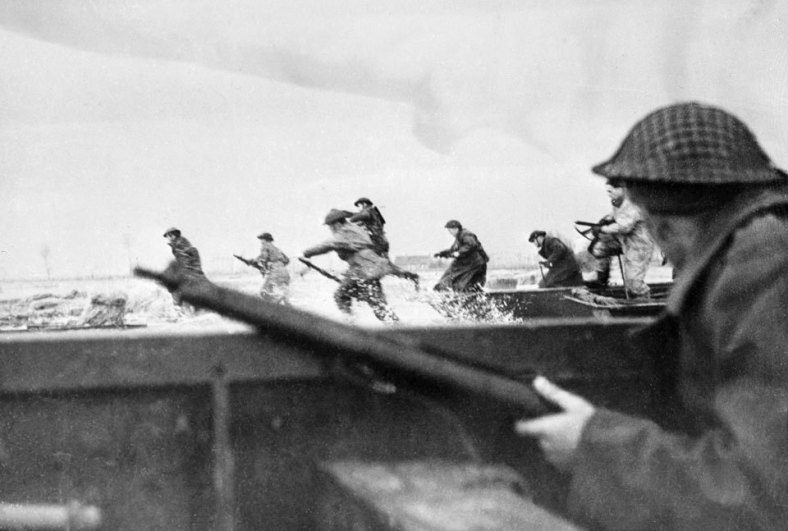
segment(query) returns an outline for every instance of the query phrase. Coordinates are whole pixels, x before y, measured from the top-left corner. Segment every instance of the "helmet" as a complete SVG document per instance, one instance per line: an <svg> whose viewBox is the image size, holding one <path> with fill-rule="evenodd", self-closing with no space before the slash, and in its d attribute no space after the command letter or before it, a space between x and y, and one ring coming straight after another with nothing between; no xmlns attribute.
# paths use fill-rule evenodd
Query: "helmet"
<svg viewBox="0 0 788 531"><path fill-rule="evenodd" d="M170 227L164 232L163 236L166 237L170 234L174 234L176 237L180 237L181 233L179 229L174 227Z"/></svg>
<svg viewBox="0 0 788 531"><path fill-rule="evenodd" d="M546 232L541 230L534 230L529 236L529 240L528 238L529 243L533 243L538 237L542 236L542 237L546 236Z"/></svg>
<svg viewBox="0 0 788 531"><path fill-rule="evenodd" d="M263 232L256 237L259 239L269 241L269 242L273 242L273 238L271 234L267 232Z"/></svg>
<svg viewBox="0 0 788 531"><path fill-rule="evenodd" d="M741 120L721 109L694 102L673 105L656 110L638 122L631 130L613 157L607 161L592 167L594 172L610 179L620 179L626 182L653 182L716 185L722 184L763 183L785 179L785 174L776 168L759 145L754 135Z"/></svg>
<svg viewBox="0 0 788 531"><path fill-rule="evenodd" d="M450 220L445 224L445 228L455 228L460 229L463 227L462 226L459 221L455 220Z"/></svg>
<svg viewBox="0 0 788 531"><path fill-rule="evenodd" d="M348 216L348 212L341 210L335 209L331 209L325 217L324 224L330 225L339 221L345 220Z"/></svg>
<svg viewBox="0 0 788 531"><path fill-rule="evenodd" d="M372 201L368 198L364 197L361 197L355 201L354 206L359 206L359 204L373 205Z"/></svg>

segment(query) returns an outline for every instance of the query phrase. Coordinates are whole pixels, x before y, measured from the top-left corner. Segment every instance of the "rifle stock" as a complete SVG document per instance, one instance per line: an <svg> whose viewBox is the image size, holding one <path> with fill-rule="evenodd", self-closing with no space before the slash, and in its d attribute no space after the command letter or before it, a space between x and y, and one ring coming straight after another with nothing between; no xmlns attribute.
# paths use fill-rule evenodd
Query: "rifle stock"
<svg viewBox="0 0 788 531"><path fill-rule="evenodd" d="M536 394L529 383L512 379L489 370L464 364L452 358L451 354L405 337L397 338L380 336L373 332L344 324L287 306L276 305L236 291L218 286L203 278L188 277L180 273L174 263L163 272L157 272L139 267L135 268L135 275L155 280L171 291L177 290L185 302L255 326L261 330L291 338L298 337L300 342L307 342L316 347L329 349L344 358L370 361L390 369L442 383L458 389L479 394L522 409L528 415L537 416L556 410Z"/></svg>

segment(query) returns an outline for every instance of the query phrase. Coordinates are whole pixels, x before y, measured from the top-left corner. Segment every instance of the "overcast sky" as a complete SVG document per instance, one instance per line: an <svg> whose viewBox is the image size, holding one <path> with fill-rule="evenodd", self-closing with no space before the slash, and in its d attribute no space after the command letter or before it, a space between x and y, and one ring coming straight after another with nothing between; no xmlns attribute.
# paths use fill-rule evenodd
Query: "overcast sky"
<svg viewBox="0 0 788 531"><path fill-rule="evenodd" d="M171 257L161 232L173 224L198 246L208 270L230 266L232 253L254 254L259 231L269 231L291 257L329 236L321 221L331 207L351 209L358 196L372 197L384 213L393 254L426 254L448 247L451 239L442 224L454 217L476 232L492 256L531 253L527 234L537 227L571 237L573 219L598 219L608 208L601 181L588 168L612 155L630 127L653 108L678 101L697 100L722 106L744 119L779 166L788 165L788 3L775 1L503 0L318 0L132 1L0 1L0 119L0 277L41 276L45 273L42 249L48 247L53 276L123 274L132 263L160 267Z"/></svg>

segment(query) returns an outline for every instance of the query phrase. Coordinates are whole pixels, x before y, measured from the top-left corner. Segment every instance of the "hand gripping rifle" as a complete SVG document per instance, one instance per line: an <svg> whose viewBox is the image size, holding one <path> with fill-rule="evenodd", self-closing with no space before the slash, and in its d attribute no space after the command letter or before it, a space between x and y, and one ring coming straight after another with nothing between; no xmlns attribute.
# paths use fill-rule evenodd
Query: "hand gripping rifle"
<svg viewBox="0 0 788 531"><path fill-rule="evenodd" d="M248 266L256 269L264 274L268 272L261 265L254 261L245 258L237 254L233 254L234 257Z"/></svg>
<svg viewBox="0 0 788 531"><path fill-rule="evenodd" d="M370 363L380 367L431 380L454 388L479 394L519 408L532 417L555 411L555 407L545 402L532 388L530 381L535 374L528 375L529 381L516 380L490 370L456 361L451 354L408 337L381 336L372 331L350 326L288 306L276 305L234 290L218 286L203 278L188 277L179 273L176 264L171 264L163 273L136 267L136 276L156 280L172 291L177 291L185 302L255 326L261 331L289 339L297 338L301 341L315 346L317 351L325 350L336 353L342 360Z"/></svg>
<svg viewBox="0 0 788 531"><path fill-rule="evenodd" d="M341 279L325 270L316 265L307 259L302 257L300 257L297 259L311 269L316 271L327 278L331 279L341 284Z"/></svg>

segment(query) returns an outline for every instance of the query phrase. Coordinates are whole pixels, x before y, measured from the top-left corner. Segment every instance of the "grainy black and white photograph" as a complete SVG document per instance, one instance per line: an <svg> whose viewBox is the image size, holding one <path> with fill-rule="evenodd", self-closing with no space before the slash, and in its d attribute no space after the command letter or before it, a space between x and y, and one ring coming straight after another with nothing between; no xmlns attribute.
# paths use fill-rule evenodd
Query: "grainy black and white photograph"
<svg viewBox="0 0 788 531"><path fill-rule="evenodd" d="M788 519L788 88L788 3L772 0L191 0L0 0L0 516L0 530L314 530L318 531L691 530L780 530Z"/></svg>

